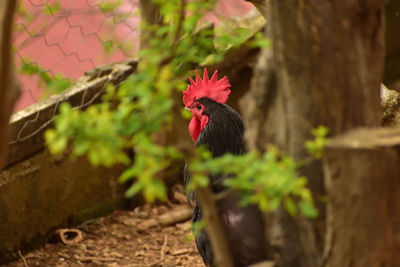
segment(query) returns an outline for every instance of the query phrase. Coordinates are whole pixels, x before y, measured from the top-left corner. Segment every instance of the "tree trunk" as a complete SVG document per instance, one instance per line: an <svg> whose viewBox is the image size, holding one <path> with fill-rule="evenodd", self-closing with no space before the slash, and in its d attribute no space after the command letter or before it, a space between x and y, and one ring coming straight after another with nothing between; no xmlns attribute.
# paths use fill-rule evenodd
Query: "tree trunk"
<svg viewBox="0 0 400 267"><path fill-rule="evenodd" d="M386 28L385 32L386 50L385 66L385 70L383 78L383 83L390 89L394 89L400 92L400 68L398 67L400 64L400 38L398 38L399 29L400 25L400 18L399 14L400 10L400 0L385 0L385 22Z"/></svg>
<svg viewBox="0 0 400 267"><path fill-rule="evenodd" d="M140 37L140 48L143 49L148 48L148 43L152 37L152 33L151 35L149 31L143 31L147 27L154 25L159 24L160 20L160 14L158 6L151 0L140 0L140 6L141 24L141 28L142 30Z"/></svg>
<svg viewBox="0 0 400 267"><path fill-rule="evenodd" d="M15 103L19 95L19 87L16 81L15 76L12 70L11 49L11 35L14 11L17 2L13 0L4 0L0 2L0 19L1 23L0 32L0 84L1 82L0 91L0 169L5 165L5 157L7 156L8 136L8 130L9 118L12 112Z"/></svg>
<svg viewBox="0 0 400 267"><path fill-rule="evenodd" d="M400 208L400 150L400 129L382 129L366 129L356 130L342 136L333 139L327 147L324 156L324 170L326 175L325 179L329 201L327 213L327 231L326 246L324 258L324 266L331 267L359 267L380 266L393 267L400 266L400 216L399 212Z"/></svg>
<svg viewBox="0 0 400 267"><path fill-rule="evenodd" d="M379 126L381 117L380 110L379 88L383 70L384 48L382 15L383 1L373 0L356 1L336 0L321 1L317 0L270 0L268 4L268 36L272 43L272 50L263 52L256 68L251 90L243 101L245 108L244 120L247 124L246 139L249 148L264 151L267 143L274 143L298 161L308 156L304 145L305 141L311 138L310 130L319 125L326 125L334 135L358 126ZM283 209L268 217L269 240L278 249L280 256L278 260L283 266L303 266L312 267L321 266L325 227L325 213L324 204L319 200L325 195L321 162L314 161L302 169L301 174L309 178L308 184L313 193L320 212L318 219L313 221L302 218L291 218Z"/></svg>

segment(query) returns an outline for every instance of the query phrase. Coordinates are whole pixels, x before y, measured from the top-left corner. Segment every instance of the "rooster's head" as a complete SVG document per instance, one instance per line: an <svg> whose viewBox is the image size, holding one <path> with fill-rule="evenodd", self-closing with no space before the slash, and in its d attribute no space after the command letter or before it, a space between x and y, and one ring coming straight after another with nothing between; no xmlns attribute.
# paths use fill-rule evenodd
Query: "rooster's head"
<svg viewBox="0 0 400 267"><path fill-rule="evenodd" d="M196 82L190 77L190 83L185 91L183 91L183 102L186 108L192 112L192 117L191 121L189 125L189 131L192 138L195 143L199 134L203 128L207 125L209 118L209 114L205 106L198 101L203 98L208 98L218 103L222 104L226 102L230 93L230 86L228 79L224 77L218 81L218 71L215 71L211 78L212 79L208 79L207 69L205 67L204 71L203 80L196 71Z"/></svg>

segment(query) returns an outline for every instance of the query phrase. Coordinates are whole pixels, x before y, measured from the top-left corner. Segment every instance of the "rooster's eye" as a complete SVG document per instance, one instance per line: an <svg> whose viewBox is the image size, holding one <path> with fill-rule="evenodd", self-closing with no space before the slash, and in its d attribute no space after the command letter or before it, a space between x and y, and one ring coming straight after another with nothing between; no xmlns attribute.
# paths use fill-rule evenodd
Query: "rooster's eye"
<svg viewBox="0 0 400 267"><path fill-rule="evenodd" d="M201 105L197 104L196 106L197 110L201 110Z"/></svg>

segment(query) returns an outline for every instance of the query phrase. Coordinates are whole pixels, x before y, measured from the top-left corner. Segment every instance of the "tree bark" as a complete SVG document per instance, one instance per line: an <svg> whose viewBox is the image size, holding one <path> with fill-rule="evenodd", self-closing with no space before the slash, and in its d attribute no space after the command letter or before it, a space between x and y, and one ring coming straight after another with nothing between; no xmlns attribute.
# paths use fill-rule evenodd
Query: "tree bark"
<svg viewBox="0 0 400 267"><path fill-rule="evenodd" d="M246 139L249 148L264 151L267 143L273 143L297 160L303 159L308 155L304 145L305 141L311 139L310 130L320 125L326 125L334 135L358 126L379 126L381 117L380 110L379 89L383 71L384 51L382 12L383 1L370 0L360 1L334 0L322 1L318 0L288 1L270 0L268 6L268 36L272 43L270 52L264 51L257 66L251 89L243 102L244 110L244 120L247 124ZM301 174L306 176L320 212L319 218L313 221L302 218L291 218L283 209L268 217L269 241L278 248L280 256L278 260L282 266L321 266L325 227L325 213L324 204L319 200L325 195L323 179L322 166L319 162L315 161L302 168Z"/></svg>
<svg viewBox="0 0 400 267"><path fill-rule="evenodd" d="M19 87L12 69L11 50L11 35L14 11L17 2L13 0L0 1L0 19L1 23L0 32L0 81L1 85L0 90L0 170L4 165L7 154L8 138L8 132L9 118L12 112L15 103L19 95Z"/></svg>
<svg viewBox="0 0 400 267"><path fill-rule="evenodd" d="M385 68L383 79L383 83L391 89L394 89L400 92L400 68L398 67L400 64L400 38L398 38L398 33L400 25L400 18L399 14L400 10L400 0L385 0L385 23L386 27L385 34L386 47Z"/></svg>
<svg viewBox="0 0 400 267"><path fill-rule="evenodd" d="M159 24L160 20L160 14L158 6L151 0L140 0L140 7L141 23L141 27L142 33L141 31L140 38L140 48L143 49L148 47L148 43L152 36L149 31L143 31L147 27L153 25Z"/></svg>
<svg viewBox="0 0 400 267"><path fill-rule="evenodd" d="M327 231L326 246L324 258L324 266L331 267L357 267L382 266L391 267L400 266L400 216L399 212L400 208L400 153L400 129L395 129L383 128L379 129L359 129L333 139L327 147L324 156L324 163L325 179L329 201L327 213Z"/></svg>

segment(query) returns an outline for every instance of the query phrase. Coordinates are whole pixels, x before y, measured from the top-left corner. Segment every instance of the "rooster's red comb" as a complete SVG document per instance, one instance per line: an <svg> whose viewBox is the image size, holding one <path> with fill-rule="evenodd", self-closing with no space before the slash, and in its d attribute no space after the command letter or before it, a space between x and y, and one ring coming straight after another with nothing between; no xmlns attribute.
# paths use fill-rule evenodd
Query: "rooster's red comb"
<svg viewBox="0 0 400 267"><path fill-rule="evenodd" d="M228 80L226 76L219 80L217 79L218 71L215 71L210 80L209 78L206 67L204 70L203 81L196 70L196 82L190 77L190 85L188 85L186 91L183 91L183 101L185 106L191 106L194 101L203 97L207 97L221 104L226 102L231 91L229 88L231 87Z"/></svg>

